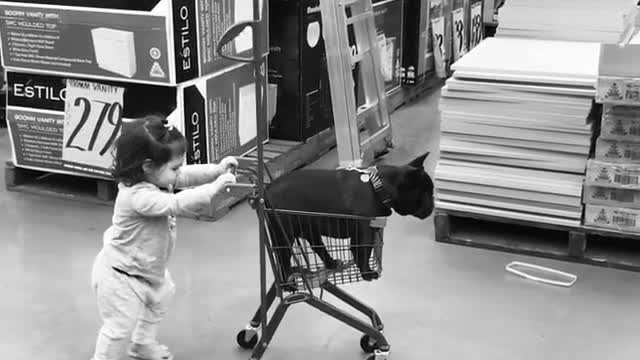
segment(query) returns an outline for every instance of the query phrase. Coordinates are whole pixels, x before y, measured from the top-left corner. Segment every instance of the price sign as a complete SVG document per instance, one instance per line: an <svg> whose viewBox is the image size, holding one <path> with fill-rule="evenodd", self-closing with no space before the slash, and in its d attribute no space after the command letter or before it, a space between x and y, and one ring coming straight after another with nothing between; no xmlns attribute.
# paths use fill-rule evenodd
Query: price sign
<svg viewBox="0 0 640 360"><path fill-rule="evenodd" d="M106 172L112 165L113 157L111 151L115 141L119 135L122 127L123 101L124 88L87 81L67 79L65 107L65 116L63 132L63 144L62 159L65 164L69 163L69 167L75 167L84 171L99 170Z"/></svg>
<svg viewBox="0 0 640 360"><path fill-rule="evenodd" d="M435 67L437 75L442 78L446 77L446 69L445 64L446 54L445 31L445 21L444 17L438 17L431 20L432 34L433 38Z"/></svg>
<svg viewBox="0 0 640 360"><path fill-rule="evenodd" d="M460 8L455 10L454 10L452 14L453 22L454 52L454 61L459 59L461 57L467 52L466 31L466 25L464 19L464 8Z"/></svg>
<svg viewBox="0 0 640 360"><path fill-rule="evenodd" d="M472 49L476 46L482 41L483 31L482 8L482 2L477 2L471 6L470 16L471 22L470 27L470 31L469 48Z"/></svg>

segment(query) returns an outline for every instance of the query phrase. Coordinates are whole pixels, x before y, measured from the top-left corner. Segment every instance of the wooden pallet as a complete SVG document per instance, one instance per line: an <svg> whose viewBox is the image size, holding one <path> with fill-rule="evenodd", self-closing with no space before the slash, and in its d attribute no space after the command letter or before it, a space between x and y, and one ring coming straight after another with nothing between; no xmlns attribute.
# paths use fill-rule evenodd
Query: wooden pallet
<svg viewBox="0 0 640 360"><path fill-rule="evenodd" d="M12 161L7 161L5 167L5 182L7 190L55 197L76 200L105 205L112 205L117 193L117 186L113 181L91 178L74 176L42 171L33 170L15 166Z"/></svg>
<svg viewBox="0 0 640 360"><path fill-rule="evenodd" d="M610 230L585 227L567 227L516 220L476 214L437 209L434 215L435 233L436 241L446 243L547 258L588 264L625 270L640 271L640 234L632 234Z"/></svg>
<svg viewBox="0 0 640 360"><path fill-rule="evenodd" d="M296 142L280 140L269 140L264 147L264 159L271 175L274 179L310 164L319 159L336 146L336 139L333 129L328 129L303 142ZM198 220L216 221L222 218L235 206L247 200L247 197L237 197L232 195L222 194L213 199L214 206L206 213L194 217ZM257 162L257 154L255 150L252 152L243 158ZM247 178L250 174L242 172L238 177L238 182L248 182ZM265 173L265 182L269 184L270 180ZM255 165L252 166L255 170Z"/></svg>

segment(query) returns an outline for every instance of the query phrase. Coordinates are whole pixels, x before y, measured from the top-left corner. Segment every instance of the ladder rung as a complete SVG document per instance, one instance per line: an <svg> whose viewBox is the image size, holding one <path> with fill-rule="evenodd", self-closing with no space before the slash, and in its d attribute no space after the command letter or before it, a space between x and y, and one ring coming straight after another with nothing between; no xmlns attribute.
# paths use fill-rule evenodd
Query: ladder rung
<svg viewBox="0 0 640 360"><path fill-rule="evenodd" d="M358 52L358 54L352 56L351 60L353 65L354 64L361 62L364 58L364 56L369 54L371 50L371 48L368 48Z"/></svg>
<svg viewBox="0 0 640 360"><path fill-rule="evenodd" d="M357 15L349 17L346 22L348 26L358 22L366 20L369 18L373 17L373 12L369 11L368 11Z"/></svg>
<svg viewBox="0 0 640 360"><path fill-rule="evenodd" d="M377 111L379 103L377 99L376 101L372 102L373 103L363 105L359 108L357 112L357 116L361 116L364 117L368 116L370 112L375 111Z"/></svg>

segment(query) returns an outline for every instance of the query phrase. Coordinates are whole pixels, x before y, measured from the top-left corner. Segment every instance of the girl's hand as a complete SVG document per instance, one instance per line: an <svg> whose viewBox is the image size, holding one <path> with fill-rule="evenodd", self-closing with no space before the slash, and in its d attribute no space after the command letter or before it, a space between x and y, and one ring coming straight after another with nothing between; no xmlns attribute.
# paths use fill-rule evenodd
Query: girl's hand
<svg viewBox="0 0 640 360"><path fill-rule="evenodd" d="M227 172L218 177L215 182L217 182L224 185L227 184L231 184L236 183L236 177L233 173Z"/></svg>
<svg viewBox="0 0 640 360"><path fill-rule="evenodd" d="M235 172L239 165L238 160L233 157L226 157L220 161L220 165L221 165L225 172L230 172L235 173Z"/></svg>

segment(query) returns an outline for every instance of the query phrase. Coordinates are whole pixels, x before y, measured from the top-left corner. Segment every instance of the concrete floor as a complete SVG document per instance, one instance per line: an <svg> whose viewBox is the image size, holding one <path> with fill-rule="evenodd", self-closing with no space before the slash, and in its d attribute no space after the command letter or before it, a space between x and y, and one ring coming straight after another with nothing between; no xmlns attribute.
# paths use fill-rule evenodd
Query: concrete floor
<svg viewBox="0 0 640 360"><path fill-rule="evenodd" d="M378 310L386 325L386 334L392 346L392 360L449 359L488 359L492 360L535 359L636 359L640 350L640 312L638 306L640 274L441 244L434 241L432 219L423 221L395 216L387 223L384 276L377 282L348 286L350 290ZM101 245L101 234L109 224L111 208L5 191L0 183L0 352L6 360L84 360L90 357L99 323L94 297L89 287L89 273L92 260ZM247 359L250 353L237 349L235 335L247 323L258 303L257 228L253 211L243 204L216 224L180 219L180 240L171 268L178 290L175 304L163 324L160 339L173 349L176 359ZM296 305L287 315L264 359L319 359L349 360L366 358L359 350L359 333L303 305ZM436 93L395 113L393 119L396 147L385 161L401 163L426 150L435 152L429 159L429 170L432 174L437 157L439 120ZM512 260L526 260L575 273L580 277L574 287L568 289L541 285L506 274L503 267ZM0 159L9 158L9 141L6 129L0 131ZM313 166L336 166L335 152Z"/></svg>

